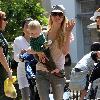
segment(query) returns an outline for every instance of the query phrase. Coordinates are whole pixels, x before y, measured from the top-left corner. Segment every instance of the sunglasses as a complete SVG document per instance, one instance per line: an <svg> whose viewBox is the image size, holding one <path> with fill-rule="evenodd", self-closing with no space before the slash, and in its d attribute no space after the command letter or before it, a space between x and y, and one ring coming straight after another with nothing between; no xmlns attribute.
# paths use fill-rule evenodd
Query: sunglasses
<svg viewBox="0 0 100 100"><path fill-rule="evenodd" d="M53 16L57 16L62 17L65 15L61 12L51 12L52 17Z"/></svg>
<svg viewBox="0 0 100 100"><path fill-rule="evenodd" d="M7 21L7 18L6 17L1 19L5 20L3 21Z"/></svg>
<svg viewBox="0 0 100 100"><path fill-rule="evenodd" d="M2 18L0 17L1 20L7 21L7 18L6 17Z"/></svg>

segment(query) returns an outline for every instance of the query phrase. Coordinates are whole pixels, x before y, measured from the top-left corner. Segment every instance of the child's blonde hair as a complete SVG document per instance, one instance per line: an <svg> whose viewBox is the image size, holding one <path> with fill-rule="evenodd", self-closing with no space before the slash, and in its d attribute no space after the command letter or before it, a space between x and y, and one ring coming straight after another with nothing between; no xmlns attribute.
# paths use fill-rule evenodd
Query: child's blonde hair
<svg viewBox="0 0 100 100"><path fill-rule="evenodd" d="M41 29L41 25L40 25L39 21L35 20L31 21L30 21L28 25L28 28L31 30L39 28Z"/></svg>

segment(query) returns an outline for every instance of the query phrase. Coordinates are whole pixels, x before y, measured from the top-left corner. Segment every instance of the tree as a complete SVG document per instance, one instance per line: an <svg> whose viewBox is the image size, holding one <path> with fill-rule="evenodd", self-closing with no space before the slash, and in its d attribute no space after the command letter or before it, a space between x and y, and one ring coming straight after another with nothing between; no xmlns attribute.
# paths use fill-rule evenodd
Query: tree
<svg viewBox="0 0 100 100"><path fill-rule="evenodd" d="M8 23L9 23L6 28L4 33L5 37L6 38L8 42L13 42L15 38L16 37L20 35L21 35L22 31L21 27L22 23L23 20L28 17L32 17L34 19L38 20L41 24L42 25L47 25L47 21L48 22L46 17L45 16L46 12L41 6L39 2L39 0L0 0L0 10L5 11L7 15ZM16 100L20 100L21 96L20 95L20 91L18 89L18 84L16 84L18 96L17 96ZM9 51L10 59L12 59L12 55L11 57L12 51L12 47L10 47ZM0 94L0 100L4 100L5 99L1 99L5 97L6 96L1 96ZM10 99L8 100L14 100L12 99L8 98ZM2 75L4 74L3 72ZM3 84L2 85L3 87Z"/></svg>
<svg viewBox="0 0 100 100"><path fill-rule="evenodd" d="M46 12L41 6L39 2L39 0L0 0L0 4L1 10L6 12L9 24L7 26L5 32L7 34L4 34L7 40L11 42L15 39L14 38L22 33L21 26L23 20L28 17L32 17L34 19L38 20L41 24L42 25L47 25L47 21L48 23L46 16Z"/></svg>

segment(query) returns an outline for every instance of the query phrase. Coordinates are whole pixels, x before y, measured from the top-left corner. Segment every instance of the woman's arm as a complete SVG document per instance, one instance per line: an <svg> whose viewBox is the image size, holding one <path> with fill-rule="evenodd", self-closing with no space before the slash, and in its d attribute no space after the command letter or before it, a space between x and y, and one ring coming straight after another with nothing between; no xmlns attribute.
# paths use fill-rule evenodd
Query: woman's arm
<svg viewBox="0 0 100 100"><path fill-rule="evenodd" d="M63 44L62 49L63 54L66 55L69 53L70 43L70 35L69 35L64 38L66 38Z"/></svg>
<svg viewBox="0 0 100 100"><path fill-rule="evenodd" d="M0 48L0 62L8 73L10 79L12 79L12 73L11 69L10 69L5 56L3 52L3 48L1 46Z"/></svg>
<svg viewBox="0 0 100 100"><path fill-rule="evenodd" d="M75 24L75 21L73 20L70 21L69 20L67 24L66 22L65 33L64 32L65 37L64 42L62 47L62 51L64 55L67 55L69 52L70 44L72 40L73 42L74 38L74 37L72 33L72 30Z"/></svg>

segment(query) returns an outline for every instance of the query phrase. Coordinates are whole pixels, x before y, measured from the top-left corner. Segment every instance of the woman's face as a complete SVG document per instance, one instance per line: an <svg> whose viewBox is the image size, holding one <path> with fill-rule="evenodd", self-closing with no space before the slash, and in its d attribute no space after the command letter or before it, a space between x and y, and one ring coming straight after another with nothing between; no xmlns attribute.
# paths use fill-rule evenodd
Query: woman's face
<svg viewBox="0 0 100 100"><path fill-rule="evenodd" d="M64 14L61 12L51 12L51 18L53 22L53 23L60 24L61 24L64 18Z"/></svg>
<svg viewBox="0 0 100 100"><path fill-rule="evenodd" d="M1 19L1 26L2 30L4 30L6 26L7 22L8 24L6 16L4 14L3 17Z"/></svg>
<svg viewBox="0 0 100 100"><path fill-rule="evenodd" d="M26 22L24 26L23 31L25 35L30 36L28 29L28 23L30 22Z"/></svg>

